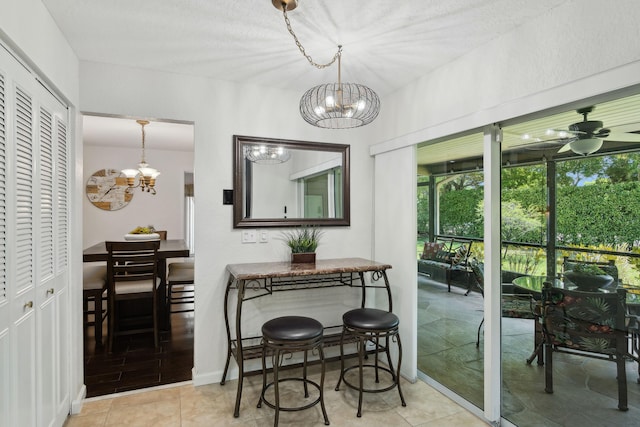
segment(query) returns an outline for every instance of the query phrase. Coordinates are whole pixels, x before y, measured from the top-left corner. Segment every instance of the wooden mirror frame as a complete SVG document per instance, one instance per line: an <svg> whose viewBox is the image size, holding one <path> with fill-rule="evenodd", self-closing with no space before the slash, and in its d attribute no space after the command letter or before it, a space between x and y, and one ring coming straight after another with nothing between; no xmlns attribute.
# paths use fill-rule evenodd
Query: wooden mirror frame
<svg viewBox="0 0 640 427"><path fill-rule="evenodd" d="M234 178L233 207L233 228L291 227L304 225L323 226L350 226L350 146L345 144L337 144L301 141L245 136L233 135L234 149L234 166L233 170ZM244 206L246 195L243 190L243 181L245 170L244 164L245 160L244 153L244 147L248 145L255 145L257 144L277 145L292 150L302 150L341 153L343 173L342 179L343 209L343 218L337 218L243 218Z"/></svg>

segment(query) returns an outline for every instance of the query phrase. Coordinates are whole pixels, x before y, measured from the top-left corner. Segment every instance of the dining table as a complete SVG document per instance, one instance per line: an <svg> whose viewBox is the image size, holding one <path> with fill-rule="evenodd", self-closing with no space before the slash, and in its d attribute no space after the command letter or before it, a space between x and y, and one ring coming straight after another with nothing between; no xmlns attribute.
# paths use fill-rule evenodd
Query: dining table
<svg viewBox="0 0 640 427"><path fill-rule="evenodd" d="M569 281L562 280L556 277L542 276L521 276L512 280L513 285L521 289L532 293L538 300L545 282L551 282L553 287L571 290L579 290L575 284ZM619 283L618 285L612 284L598 289L599 292L615 292L618 287L621 287L627 290L627 301L637 303L638 296L640 295L640 287L631 284L623 283Z"/></svg>
<svg viewBox="0 0 640 427"><path fill-rule="evenodd" d="M160 330L168 330L170 324L169 320L170 310L167 303L166 293L167 285L167 259L172 258L185 258L190 256L190 251L184 239L171 239L169 240L160 240L160 245L157 253L158 257L158 269L161 282L159 289L159 294L165 297L159 299L158 313L160 326ZM83 250L83 262L106 262L108 259L108 253L105 242L101 241Z"/></svg>

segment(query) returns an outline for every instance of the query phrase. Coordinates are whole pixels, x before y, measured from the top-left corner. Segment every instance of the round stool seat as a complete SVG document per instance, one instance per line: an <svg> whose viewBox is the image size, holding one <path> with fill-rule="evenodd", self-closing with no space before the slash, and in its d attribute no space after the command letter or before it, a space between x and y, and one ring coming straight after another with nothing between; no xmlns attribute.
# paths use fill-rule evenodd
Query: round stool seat
<svg viewBox="0 0 640 427"><path fill-rule="evenodd" d="M345 326L362 330L387 330L397 328L399 324L399 319L395 314L382 310L370 308L361 308L348 311L343 316L343 321Z"/></svg>
<svg viewBox="0 0 640 427"><path fill-rule="evenodd" d="M277 341L301 341L310 340L322 336L323 332L323 327L321 323L314 319L300 316L285 316L269 320L262 325L262 333L264 338Z"/></svg>

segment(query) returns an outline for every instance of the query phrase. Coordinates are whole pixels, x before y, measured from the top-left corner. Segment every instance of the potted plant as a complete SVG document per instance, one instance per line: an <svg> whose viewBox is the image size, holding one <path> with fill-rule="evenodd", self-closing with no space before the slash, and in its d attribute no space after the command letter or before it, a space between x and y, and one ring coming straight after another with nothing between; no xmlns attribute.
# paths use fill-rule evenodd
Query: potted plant
<svg viewBox="0 0 640 427"><path fill-rule="evenodd" d="M572 270L566 271L565 276L569 281L575 284L578 288L578 290L591 291L596 291L601 288L610 285L614 280L611 275L606 274L606 272L596 265L584 263L578 263L573 266Z"/></svg>
<svg viewBox="0 0 640 427"><path fill-rule="evenodd" d="M287 245L291 250L291 263L315 263L316 255L315 251L319 243L322 233L318 228L312 227L306 227L304 226L287 232L283 232L284 239Z"/></svg>

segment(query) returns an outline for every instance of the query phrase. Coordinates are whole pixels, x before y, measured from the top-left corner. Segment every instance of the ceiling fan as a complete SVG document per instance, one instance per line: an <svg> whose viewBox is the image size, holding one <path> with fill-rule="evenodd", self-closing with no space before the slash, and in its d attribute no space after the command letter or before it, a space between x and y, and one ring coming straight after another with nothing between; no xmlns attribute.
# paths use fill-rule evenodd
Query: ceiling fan
<svg viewBox="0 0 640 427"><path fill-rule="evenodd" d="M597 151L602 147L604 140L620 142L633 142L640 143L640 134L629 132L623 130L627 125L605 128L602 121L592 120L588 120L588 114L594 110L593 106L577 109L577 113L583 115L583 121L569 125L567 129L561 130L551 129L547 131L547 135L553 135L557 136L556 138L544 140L544 144L549 143L563 144L558 153L566 152L570 150L577 154L586 156ZM618 127L618 132L611 131Z"/></svg>

